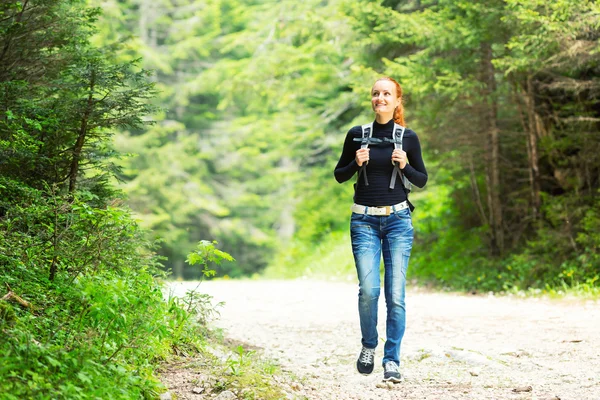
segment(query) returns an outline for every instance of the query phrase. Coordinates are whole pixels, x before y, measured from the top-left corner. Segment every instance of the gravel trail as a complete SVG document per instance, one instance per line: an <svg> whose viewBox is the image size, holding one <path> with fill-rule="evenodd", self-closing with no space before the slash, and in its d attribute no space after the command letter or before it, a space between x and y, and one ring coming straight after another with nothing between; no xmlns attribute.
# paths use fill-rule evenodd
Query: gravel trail
<svg viewBox="0 0 600 400"><path fill-rule="evenodd" d="M356 373L355 363L360 347L360 335L357 306L357 284L349 283L299 280L289 281L264 281L225 281L203 282L199 291L213 295L215 302L225 301L220 318L215 324L225 329L227 337L260 348L265 355L277 361L283 369L298 378L294 391L298 398L317 399L478 399L600 400L600 303L596 301L575 301L463 295L424 292L412 287L407 290L407 328L403 341L401 359L402 383L386 386L381 384L382 372L381 362L385 329L385 309L383 295L380 300L379 332L381 341L377 349L375 371L369 377ZM172 290L178 295L197 286L194 282L171 283Z"/></svg>

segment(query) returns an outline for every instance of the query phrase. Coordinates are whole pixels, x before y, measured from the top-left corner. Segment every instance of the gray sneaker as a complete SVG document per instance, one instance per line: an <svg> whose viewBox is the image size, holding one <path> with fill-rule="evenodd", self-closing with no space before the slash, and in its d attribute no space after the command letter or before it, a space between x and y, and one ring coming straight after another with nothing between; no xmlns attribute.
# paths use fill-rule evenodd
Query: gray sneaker
<svg viewBox="0 0 600 400"><path fill-rule="evenodd" d="M383 381L387 381L395 383L398 383L402 381L402 379L401 375L399 371L399 366L393 361L389 361L384 364L384 377Z"/></svg>
<svg viewBox="0 0 600 400"><path fill-rule="evenodd" d="M362 374L371 374L374 368L374 363L375 349L370 349L363 346L356 364L358 371Z"/></svg>

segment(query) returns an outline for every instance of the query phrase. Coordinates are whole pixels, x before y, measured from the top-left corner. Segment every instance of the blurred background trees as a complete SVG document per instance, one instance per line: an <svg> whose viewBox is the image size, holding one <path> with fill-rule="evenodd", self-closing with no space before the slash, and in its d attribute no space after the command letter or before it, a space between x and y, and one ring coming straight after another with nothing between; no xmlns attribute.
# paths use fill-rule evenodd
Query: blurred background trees
<svg viewBox="0 0 600 400"><path fill-rule="evenodd" d="M106 11L98 41L108 44L134 37L122 57L143 56L143 67L156 70L155 81L161 92L155 104L163 108L154 127L120 133L115 142L120 151L138 154L122 162L124 188L145 226L164 241L161 252L170 259L165 263L181 277L191 277L183 268L184 249L200 238L214 239L239 262L221 265L220 275L241 276L267 271L270 276L353 274L347 239L348 206L352 197L351 185L338 185L331 177L346 130L371 119L368 94L372 81L383 74L396 77L405 88L408 125L419 133L431 175L429 187L415 194L417 241L412 263L413 276L465 288L497 289L581 283L594 286L598 276L598 192L599 52L598 5L590 1L425 1L251 1L215 0L188 2L160 1L101 2Z"/></svg>
<svg viewBox="0 0 600 400"><path fill-rule="evenodd" d="M92 43L117 49L116 61L128 63L141 57L140 66L155 73L151 78L159 94L151 104L161 111L147 114L157 123L120 129L114 140L115 150L132 156L113 160L117 177L141 223L162 243L159 253L167 257L163 264L178 277L191 278L198 274L184 267L185 254L200 239L215 240L238 261L221 265L217 274L237 277L266 272L267 276L354 275L347 236L351 184L339 185L331 178L346 130L371 119L368 94L372 81L382 75L395 76L405 88L408 125L420 135L431 179L426 190L415 192L417 241L411 264L413 276L455 287L486 290L583 284L595 286L598 278L598 190L599 52L598 5L591 1L430 1L249 1L227 0L185 1L92 1L103 8Z"/></svg>

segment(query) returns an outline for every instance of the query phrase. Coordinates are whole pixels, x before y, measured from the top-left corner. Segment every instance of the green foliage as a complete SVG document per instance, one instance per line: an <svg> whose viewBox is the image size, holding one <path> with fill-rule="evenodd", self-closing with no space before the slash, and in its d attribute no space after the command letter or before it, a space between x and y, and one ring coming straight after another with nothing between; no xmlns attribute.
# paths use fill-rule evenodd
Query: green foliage
<svg viewBox="0 0 600 400"><path fill-rule="evenodd" d="M345 230L336 231L324 236L322 240L317 243L294 240L285 247L281 248L269 267L264 271L263 275L268 278L285 278L290 279L304 277L323 279L328 279L332 278L344 280L355 279L356 272L351 249L350 238L348 233L349 223Z"/></svg>
<svg viewBox="0 0 600 400"><path fill-rule="evenodd" d="M216 268L218 275L240 276L254 273L264 268L279 245L289 240L294 227L287 217L294 212L294 202L288 200L299 192L294 185L302 180L306 163L315 166L329 159L330 141L324 129L323 119L312 110L319 108L327 120L339 127L338 116L353 106L353 100L344 84L335 78L346 55L336 43L347 32L343 25L330 23L329 17L335 10L335 4L328 4L321 10L319 2L267 2L208 1L187 4L164 2L158 7L165 10L178 9L177 13L164 13L164 18L158 18L150 5L142 2L139 13L132 13L133 4L123 3L118 19L125 30L138 32L145 67L159 69L157 86L164 90L159 100L167 111L159 118L156 126L143 132L131 131L117 138L116 147L124 152L137 153L137 157L122 161L124 188L145 225L164 241L160 253L169 256L167 264L179 276L191 276L177 267L185 258L185 251L201 237L213 237L239 261L235 264L225 262ZM139 31L135 20L143 16L153 22ZM103 39L109 42L115 34L112 29ZM171 31L159 28L168 25L181 27ZM160 46L150 36L150 31L159 37ZM304 150L310 148L313 155L307 156ZM336 99L333 108L329 101L332 97ZM131 21L124 15L134 15Z"/></svg>
<svg viewBox="0 0 600 400"><path fill-rule="evenodd" d="M233 257L227 253L216 248L215 245L218 243L215 241L211 242L204 240L198 243L196 250L188 255L186 262L191 265L200 265L202 268L202 274L206 277L214 277L216 272L215 270L208 267L210 263L220 264L223 260L230 261L234 261Z"/></svg>
<svg viewBox="0 0 600 400"><path fill-rule="evenodd" d="M140 129L146 125L147 114L155 109L147 103L154 91L147 72L137 68L135 62L116 63L112 49L96 49L87 42L99 10L85 8L85 2L65 0L3 2L0 8L0 140L0 283L13 291L0 301L1 342L0 391L5 399L155 398L164 389L154 374L158 363L174 350L190 351L202 345L206 299L194 297L186 310L177 300L164 301L162 283L165 277L151 243L122 203L111 183L116 170L111 160L115 156L109 141L117 129Z"/></svg>
<svg viewBox="0 0 600 400"><path fill-rule="evenodd" d="M7 326L11 326L15 323L16 319L16 315L14 310L9 304L2 302L0 304L0 326L2 327Z"/></svg>
<svg viewBox="0 0 600 400"><path fill-rule="evenodd" d="M158 259L143 248L150 247L127 211L113 207L99 208L91 206L78 196L67 202L59 195L19 186L16 182L3 180L0 198L11 201L11 206L0 221L0 246L3 255L0 260L0 281L8 283L15 292L34 305L33 311L2 301L5 340L1 345L4 361L0 370L0 389L11 398L49 398L55 396L84 399L108 396L112 398L153 397L163 389L153 374L158 361L167 356L174 347L186 349L197 348L201 343L201 326L196 307L184 309L177 302L164 302L162 288L156 277L164 276L158 268ZM54 261L57 265L56 274L51 281L49 274ZM20 191L25 194L19 198L6 196ZM61 237L59 241L52 241L55 236ZM24 197L26 204L18 203Z"/></svg>
<svg viewBox="0 0 600 400"><path fill-rule="evenodd" d="M564 288L582 286L592 288L597 287L600 276L598 268L600 261L598 247L599 243L598 230L600 219L597 211L600 207L600 202L596 199L591 208L587 209L577 205L575 200L571 198L571 204L563 202L565 199L559 198L546 201L546 212L552 216L550 220L553 226L542 224L538 226L536 238L528 242L526 247L522 251L507 258L504 265L508 271L502 274L510 276L508 281L517 289L524 289L529 287L540 288ZM578 228L572 225L572 220L580 220ZM577 213L586 213L578 217Z"/></svg>
<svg viewBox="0 0 600 400"><path fill-rule="evenodd" d="M240 344L236 349L236 354L228 358L227 362L226 362L231 371L232 375L236 376L240 376L244 374L244 367L248 365L250 361L249 357L256 352L251 350L247 351Z"/></svg>
<svg viewBox="0 0 600 400"><path fill-rule="evenodd" d="M281 399L286 397L281 380L280 368L270 360L262 358L259 353L253 350L249 350L235 343L217 345L213 342L213 349L222 354L227 354L227 360L223 362L222 357L217 357L205 351L201 357L189 360L190 364L183 368L202 368L203 382L197 382L208 388L206 392L202 393L208 396L217 396L221 392L228 390L234 392L239 399L249 400L260 399ZM177 362L177 369L181 368L181 362Z"/></svg>
<svg viewBox="0 0 600 400"><path fill-rule="evenodd" d="M481 239L484 233L482 228L466 228L461 220L459 199L451 197L453 187L442 181L434 181L431 189L415 197L414 202L420 206L413 215L416 243L413 247L409 269L410 275L428 283L437 283L442 286L469 289L473 286L478 287L486 268L482 263L486 258L486 248Z"/></svg>
<svg viewBox="0 0 600 400"><path fill-rule="evenodd" d="M155 109L148 104L148 99L155 95L154 86L149 80L147 71L137 71L136 61L117 63L113 58L111 49L92 48L87 42L98 13L98 9L89 9L80 1L54 1L42 0L38 2L18 2L6 11L7 15L0 23L4 33L0 38L0 45L5 49L0 60L7 67L2 69L4 79L0 79L2 113L0 117L0 174L25 182L32 187L43 188L43 184L56 184L59 191L72 193L77 189L87 190L101 197L110 197L111 190L107 182L115 174L115 165L107 159L115 156L109 142L116 129L138 129L147 124L143 118Z"/></svg>
<svg viewBox="0 0 600 400"><path fill-rule="evenodd" d="M517 290L530 287L547 289L597 284L597 239L586 227L597 206L593 199L599 177L597 160L589 152L598 150L597 135L592 134L598 123L597 103L598 84L591 76L597 75L598 56L597 7L593 2L560 1L549 5L539 2L408 2L392 9L388 3L343 2L343 9L353 27L355 44L361 61L353 67L356 84L380 74L398 77L408 97L409 124L413 123L424 145L424 154L430 173L435 174L424 193L413 197L417 206L415 218L416 240L409 270L414 276L446 286L470 290ZM500 154L502 158L499 187L490 188L490 139L485 136L489 104L497 108ZM504 233L509 248L502 256L492 255L489 197L493 190L500 190ZM536 215L532 208L531 147L527 148L527 135L537 135L537 146L541 205ZM481 67L487 46L495 72L492 85L484 78Z"/></svg>
<svg viewBox="0 0 600 400"><path fill-rule="evenodd" d="M352 195L351 183L340 186L331 177L347 128L370 120L368 89L375 78L385 74L398 78L404 89L408 126L418 133L430 174L429 188L414 193L416 240L410 270L422 280L465 289L488 290L595 283L593 271L598 266L597 236L588 225L595 220L593 196L599 182L598 100L598 5L591 1L424 1L266 1L210 0L184 3L167 0L157 3L103 2L111 16L101 21L96 41L107 45L134 36L119 56L128 60L143 55L143 67L157 70L156 85L162 92L156 102L163 108L154 127L129 130L116 136L116 148L138 156L119 161L123 188L142 222L163 244L159 252L170 259L164 263L179 277L199 277L203 272L183 267L187 251L201 238L215 238L237 261L214 266L217 275L242 276L265 272L270 276L295 276L332 273L346 276L354 270L348 261L347 222ZM36 145L23 138L19 142L22 149ZM493 184L493 167L500 179ZM504 244L499 246L497 236L504 235ZM497 164L491 162L495 150Z"/></svg>

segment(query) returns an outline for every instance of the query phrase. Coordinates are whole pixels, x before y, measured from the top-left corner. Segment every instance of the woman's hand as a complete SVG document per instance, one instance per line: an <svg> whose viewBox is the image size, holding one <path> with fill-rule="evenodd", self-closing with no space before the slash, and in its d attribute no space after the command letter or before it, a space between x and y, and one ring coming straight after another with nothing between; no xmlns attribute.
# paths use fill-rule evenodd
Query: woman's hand
<svg viewBox="0 0 600 400"><path fill-rule="evenodd" d="M369 157L369 148L364 148L366 149L360 149L356 151L356 154L355 159L359 167L362 167L363 163L367 163L368 165Z"/></svg>
<svg viewBox="0 0 600 400"><path fill-rule="evenodd" d="M403 169L406 165L408 161L407 160L407 154L401 149L395 149L392 154L392 162L394 165L397 161L399 164L400 169Z"/></svg>

